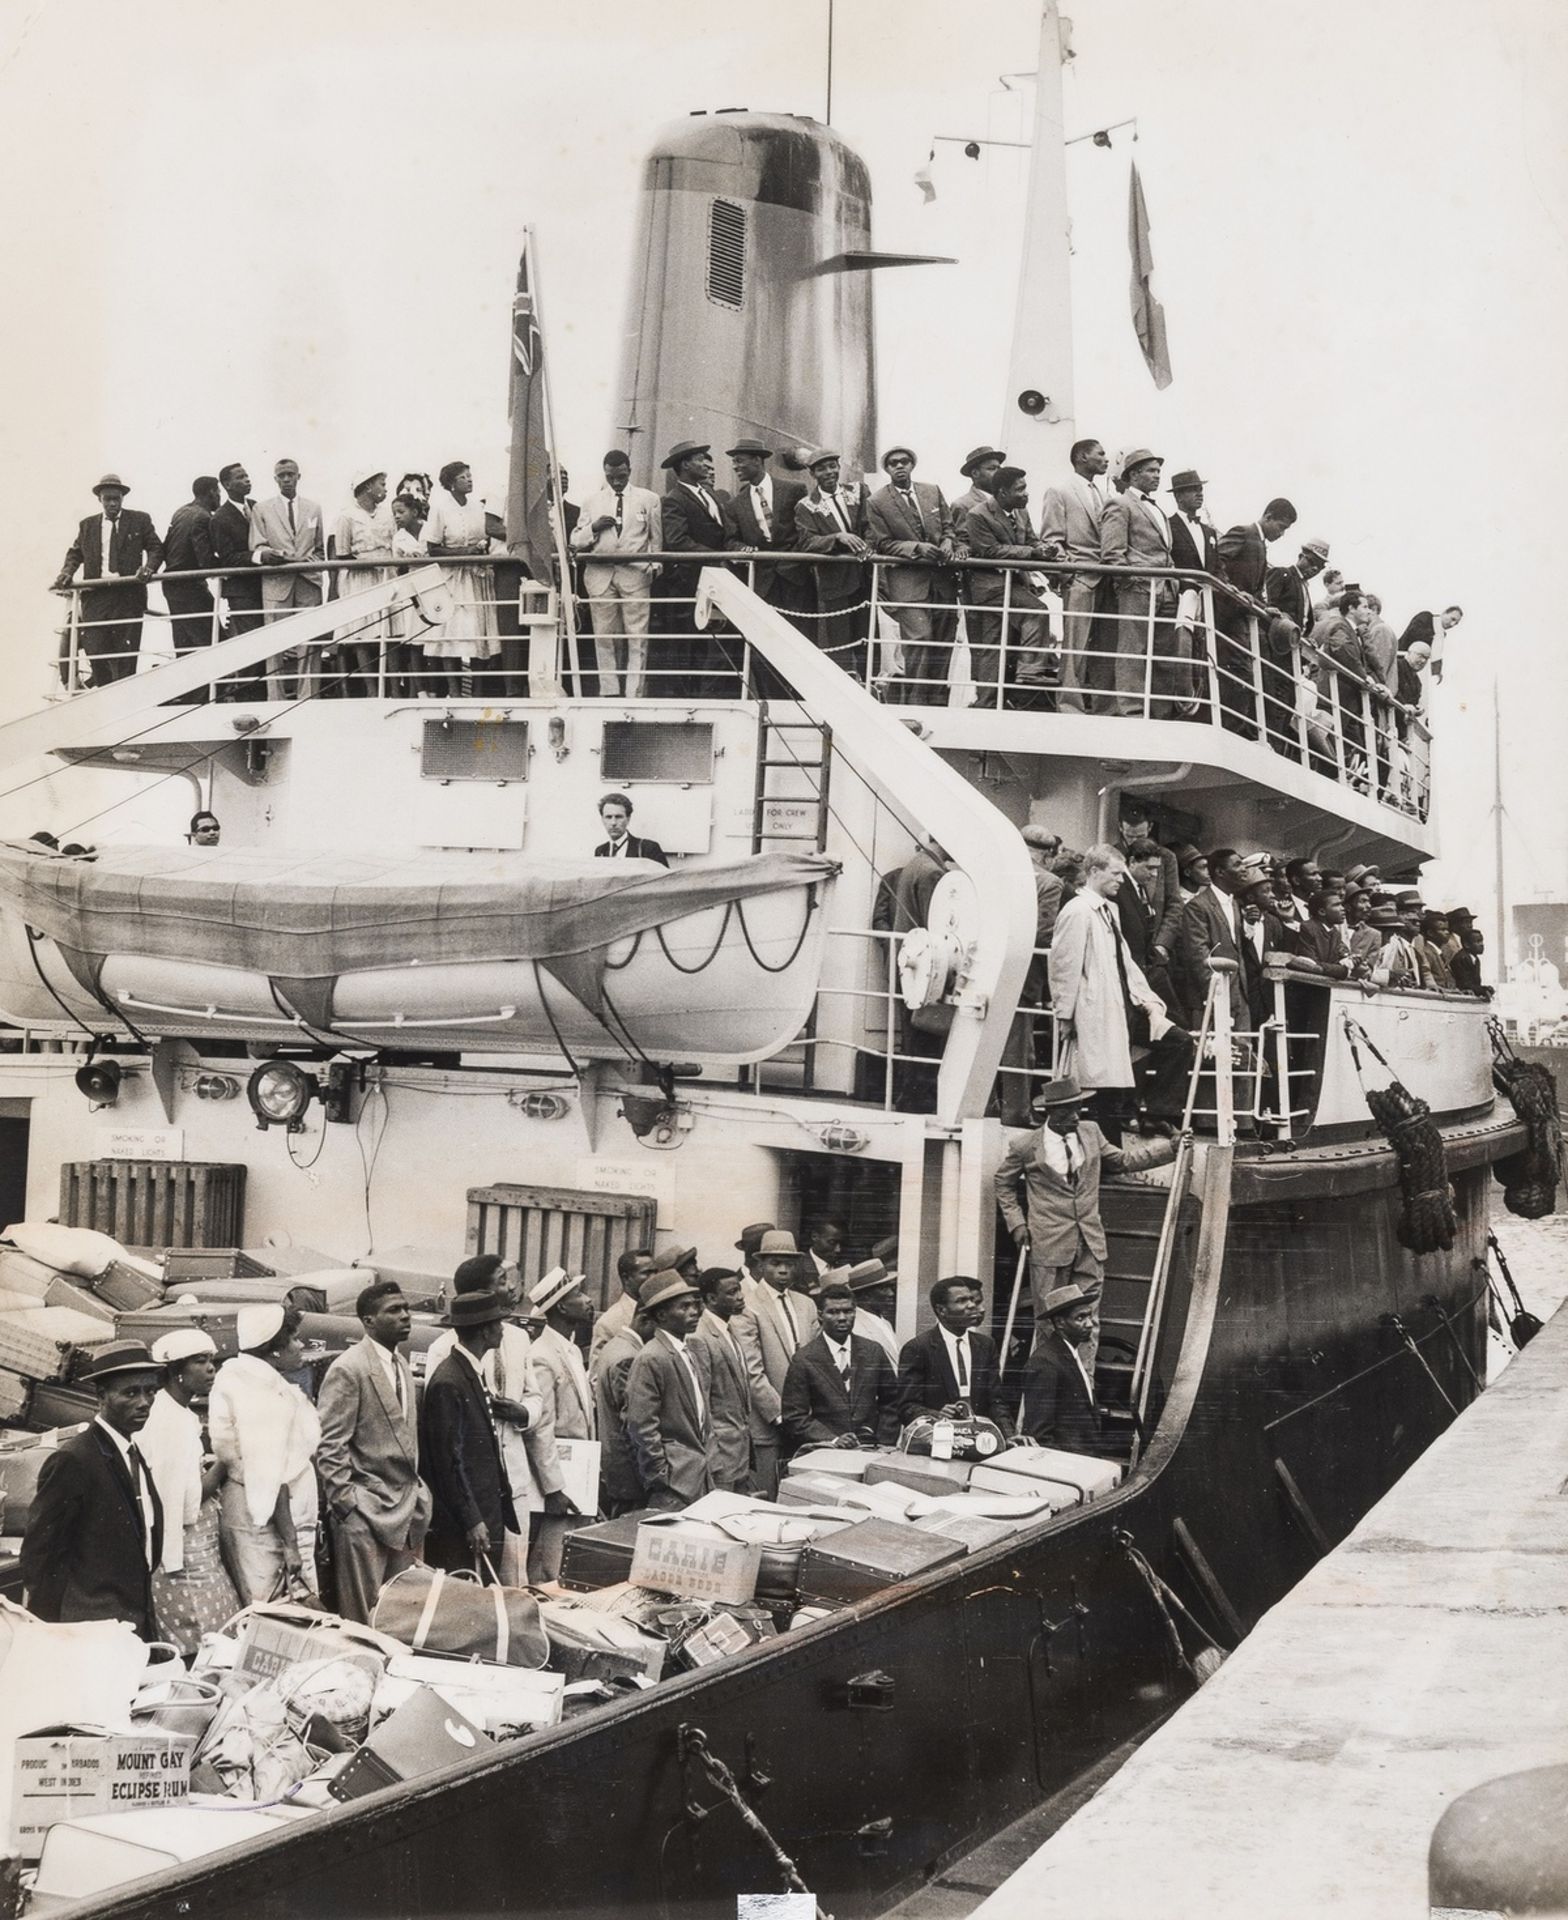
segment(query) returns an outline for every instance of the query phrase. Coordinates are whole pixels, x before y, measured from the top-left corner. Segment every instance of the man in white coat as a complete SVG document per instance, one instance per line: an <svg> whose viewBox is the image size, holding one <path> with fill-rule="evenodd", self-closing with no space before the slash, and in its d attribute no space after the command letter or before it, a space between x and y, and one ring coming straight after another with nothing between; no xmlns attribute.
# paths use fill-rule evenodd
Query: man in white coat
<svg viewBox="0 0 1568 1920"><path fill-rule="evenodd" d="M1073 444L1070 455L1072 472L1063 485L1046 490L1040 516L1040 538L1053 556L1097 565L1100 561L1102 519L1111 490L1105 477L1110 460L1100 441L1086 438ZM1097 678L1089 649L1109 653L1114 650L1116 629L1113 620L1103 617L1115 602L1098 573L1085 573L1071 577L1063 588L1064 636L1057 701L1059 710L1084 712L1093 706L1087 688L1109 685L1109 670L1103 666Z"/></svg>
<svg viewBox="0 0 1568 1920"><path fill-rule="evenodd" d="M592 620L600 696L636 699L643 696L652 585L660 570L658 563L635 558L658 550L662 543L662 504L658 493L630 485L630 459L624 452L613 450L603 460L604 486L585 501L569 545L584 558L583 584Z"/></svg>
<svg viewBox="0 0 1568 1920"><path fill-rule="evenodd" d="M1052 1008L1061 1035L1060 1073L1073 1075L1092 1096L1096 1120L1114 1146L1120 1143L1124 1124L1141 1102L1144 1124L1150 1131L1171 1131L1181 1118L1193 1049L1191 1037L1171 1023L1166 1008L1128 949L1113 901L1129 870L1115 847L1101 845L1089 849L1084 858L1085 885L1063 909L1056 922L1048 961ZM1140 1069L1132 1058L1135 1044L1148 1051Z"/></svg>
<svg viewBox="0 0 1568 1920"><path fill-rule="evenodd" d="M763 1233L753 1265L758 1277L742 1283L747 1310L731 1323L751 1362L753 1455L757 1493L772 1500L778 1487L781 1426L781 1393L791 1357L818 1332L818 1315L810 1297L793 1289L800 1256L792 1233L776 1230Z"/></svg>
<svg viewBox="0 0 1568 1920"><path fill-rule="evenodd" d="M325 540L321 505L299 495L300 468L294 460L284 457L274 465L279 494L258 504L252 509L250 543L253 559L260 568L276 569L325 560ZM265 571L261 578L263 617L268 623L322 603L320 575L293 571ZM269 699L292 698L296 692L297 655L290 651L267 663Z"/></svg>
<svg viewBox="0 0 1568 1920"><path fill-rule="evenodd" d="M544 1326L532 1336L530 1357L565 1478L565 1457L573 1443L590 1443L597 1439L595 1401L577 1332L593 1323L595 1310L583 1275L571 1275L559 1267L548 1272L529 1292L532 1313L543 1316ZM571 1515L542 1512L535 1524L528 1559L529 1580L534 1584L557 1579L565 1538L578 1522ZM597 1506L597 1469L590 1476L595 1491L584 1511L591 1517Z"/></svg>

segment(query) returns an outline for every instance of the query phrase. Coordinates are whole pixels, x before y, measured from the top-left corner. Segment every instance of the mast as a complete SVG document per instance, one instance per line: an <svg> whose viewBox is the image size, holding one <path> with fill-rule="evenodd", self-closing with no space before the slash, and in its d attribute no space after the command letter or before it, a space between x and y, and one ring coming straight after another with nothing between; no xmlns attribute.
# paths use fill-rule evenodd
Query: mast
<svg viewBox="0 0 1568 1920"><path fill-rule="evenodd" d="M1029 469L1032 490L1067 468L1075 421L1068 213L1062 92L1063 26L1057 0L1042 0L1031 168L1012 345L999 441L1014 462Z"/></svg>
<svg viewBox="0 0 1568 1920"><path fill-rule="evenodd" d="M1507 914L1504 895L1505 879L1502 737L1500 713L1500 689L1498 677L1494 674L1493 684L1494 778L1493 818L1494 824L1495 912L1495 941L1496 957L1493 963L1498 979L1507 980Z"/></svg>

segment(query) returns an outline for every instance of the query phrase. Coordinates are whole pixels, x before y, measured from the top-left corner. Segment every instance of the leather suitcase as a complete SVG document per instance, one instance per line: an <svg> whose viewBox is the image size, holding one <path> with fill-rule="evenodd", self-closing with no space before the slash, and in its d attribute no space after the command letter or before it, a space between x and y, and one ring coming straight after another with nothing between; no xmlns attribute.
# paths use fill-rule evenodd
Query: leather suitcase
<svg viewBox="0 0 1568 1920"><path fill-rule="evenodd" d="M780 1483L778 1502L782 1507L852 1507L862 1489L860 1480L830 1474L812 1472L787 1475Z"/></svg>
<svg viewBox="0 0 1568 1920"><path fill-rule="evenodd" d="M49 1435L21 1432L5 1435L6 1439L21 1444L0 1446L0 1491L4 1528L8 1536L19 1536L25 1533L40 1473L44 1465L58 1449L59 1443L71 1437L80 1427L60 1428Z"/></svg>
<svg viewBox="0 0 1568 1920"><path fill-rule="evenodd" d="M878 1456L870 1450L823 1447L806 1447L792 1457L786 1467L786 1477L798 1474L823 1473L858 1481L864 1478L869 1462Z"/></svg>
<svg viewBox="0 0 1568 1920"><path fill-rule="evenodd" d="M98 1403L96 1394L89 1388L73 1387L51 1382L36 1382L33 1386L28 1405L27 1417L29 1425L39 1432L59 1428L73 1428L90 1422L96 1415Z"/></svg>
<svg viewBox="0 0 1568 1920"><path fill-rule="evenodd" d="M920 1493L936 1496L968 1488L973 1469L972 1463L954 1460L944 1461L921 1455L901 1454L895 1458L874 1460L867 1469L865 1485L893 1484Z"/></svg>
<svg viewBox="0 0 1568 1920"><path fill-rule="evenodd" d="M871 1518L811 1543L802 1554L800 1594L803 1605L852 1602L867 1598L964 1558L968 1549L958 1542L904 1524Z"/></svg>
<svg viewBox="0 0 1568 1920"><path fill-rule="evenodd" d="M1075 1504L1090 1501L1118 1486L1122 1470L1117 1464L1088 1455L1079 1455L1042 1447L1014 1447L974 1471L970 1484L979 1490L1008 1491L1029 1483L1043 1482L1068 1488L1075 1495Z"/></svg>
<svg viewBox="0 0 1568 1920"><path fill-rule="evenodd" d="M559 1584L572 1591L587 1591L628 1582L638 1527L651 1510L642 1510L576 1530L567 1536L563 1548Z"/></svg>

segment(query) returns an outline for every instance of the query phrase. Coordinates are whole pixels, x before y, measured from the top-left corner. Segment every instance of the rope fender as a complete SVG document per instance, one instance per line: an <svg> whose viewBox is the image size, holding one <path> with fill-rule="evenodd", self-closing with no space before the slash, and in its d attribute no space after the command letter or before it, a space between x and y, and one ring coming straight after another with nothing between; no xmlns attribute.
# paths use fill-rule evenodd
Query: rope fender
<svg viewBox="0 0 1568 1920"><path fill-rule="evenodd" d="M1396 1234L1401 1244L1417 1255L1451 1250L1458 1231L1453 1192L1447 1177L1445 1144L1427 1103L1414 1096L1392 1074L1392 1069L1360 1023L1346 1013L1342 1016L1356 1070L1373 1120L1398 1157L1402 1206ZM1387 1087L1369 1087L1362 1059L1362 1048L1391 1076Z"/></svg>
<svg viewBox="0 0 1568 1920"><path fill-rule="evenodd" d="M1494 1163L1493 1171L1503 1186L1505 1204L1510 1212L1529 1220L1548 1216L1554 1212L1557 1189L1564 1176L1564 1147L1555 1076L1545 1064L1519 1059L1497 1020L1489 1023L1494 1055L1493 1085L1510 1099L1529 1136L1524 1150Z"/></svg>

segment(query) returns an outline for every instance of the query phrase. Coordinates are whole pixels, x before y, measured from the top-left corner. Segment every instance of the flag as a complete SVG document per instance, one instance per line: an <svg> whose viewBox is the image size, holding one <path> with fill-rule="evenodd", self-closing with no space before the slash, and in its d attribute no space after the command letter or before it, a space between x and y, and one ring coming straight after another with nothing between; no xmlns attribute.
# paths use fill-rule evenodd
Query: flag
<svg viewBox="0 0 1568 1920"><path fill-rule="evenodd" d="M529 276L529 259L526 244L519 263L517 288L512 305L509 410L512 432L506 522L508 551L525 561L534 580L551 581L554 540L550 509L552 471L545 416L543 346Z"/></svg>
<svg viewBox="0 0 1568 1920"><path fill-rule="evenodd" d="M1130 174L1129 215L1129 244L1131 259L1131 307L1134 330L1147 365L1157 388L1166 388L1172 381L1163 308L1153 292L1151 283L1153 268L1147 212L1137 166L1133 163Z"/></svg>

